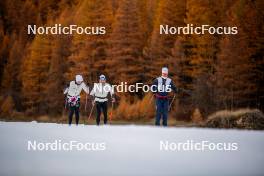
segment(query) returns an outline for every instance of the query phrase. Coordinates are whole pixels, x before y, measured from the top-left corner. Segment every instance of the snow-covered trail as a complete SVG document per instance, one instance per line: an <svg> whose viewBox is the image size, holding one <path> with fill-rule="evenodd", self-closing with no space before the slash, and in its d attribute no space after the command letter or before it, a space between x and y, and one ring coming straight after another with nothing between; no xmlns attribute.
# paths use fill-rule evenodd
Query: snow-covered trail
<svg viewBox="0 0 264 176"><path fill-rule="evenodd" d="M22 175L26 176L35 175L97 175L152 175L209 175L226 175L264 175L264 154L263 150L264 142L264 131L251 131L208 129L188 128L160 128L148 126L87 126L81 125L77 127L59 124L15 122L0 122L0 176L9 176ZM88 151L84 150L80 151L27 151L28 140L42 142L53 142L60 139L63 142L76 141L84 143L105 143L106 150L102 151ZM169 141L170 143L185 142L192 139L195 142L208 141L216 143L238 143L238 151L160 151L160 141Z"/></svg>

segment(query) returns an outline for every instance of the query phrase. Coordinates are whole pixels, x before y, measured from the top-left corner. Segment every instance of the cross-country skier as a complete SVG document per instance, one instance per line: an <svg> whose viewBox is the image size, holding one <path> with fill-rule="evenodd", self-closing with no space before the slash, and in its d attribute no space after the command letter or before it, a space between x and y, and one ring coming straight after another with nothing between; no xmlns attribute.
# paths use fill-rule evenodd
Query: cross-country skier
<svg viewBox="0 0 264 176"><path fill-rule="evenodd" d="M76 75L75 80L76 81L71 81L69 87L65 89L64 94L67 94L67 102L69 109L69 125L71 125L72 121L73 114L75 113L76 123L77 126L79 122L79 117L80 99L80 94L83 89L86 93L87 94L89 94L89 89L83 81L83 77L80 75Z"/></svg>
<svg viewBox="0 0 264 176"><path fill-rule="evenodd" d="M114 91L111 85L107 83L106 84L106 79L105 75L100 75L99 79L99 83L95 83L90 95L94 97L94 99L93 103L95 103L97 112L96 117L96 124L99 125L100 123L100 119L101 111L103 111L104 117L104 124L107 124L107 105L108 99L107 97L109 93L111 96L112 102L115 102L114 93Z"/></svg>
<svg viewBox="0 0 264 176"><path fill-rule="evenodd" d="M163 126L167 126L168 112L169 105L168 94L170 92L173 90L176 94L177 93L177 89L170 78L168 78L168 69L167 67L163 67L162 70L162 75L154 80L153 87L153 91L155 92L156 102L156 114L155 125L159 126L161 118L162 118L162 124Z"/></svg>

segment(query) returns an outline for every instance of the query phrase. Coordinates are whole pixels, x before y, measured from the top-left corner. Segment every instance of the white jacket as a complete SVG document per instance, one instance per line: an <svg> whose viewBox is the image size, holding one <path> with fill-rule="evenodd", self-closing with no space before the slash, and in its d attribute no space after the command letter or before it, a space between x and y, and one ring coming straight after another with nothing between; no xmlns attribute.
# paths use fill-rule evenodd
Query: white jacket
<svg viewBox="0 0 264 176"><path fill-rule="evenodd" d="M79 85L74 82L76 81L72 81L71 80L70 85L69 87L65 89L64 94L67 94L69 96L75 96L80 97L80 94L83 89L88 95L89 91L89 87L83 82Z"/></svg>
<svg viewBox="0 0 264 176"><path fill-rule="evenodd" d="M90 94L90 95L95 97L95 101L98 102L103 102L108 101L108 100L107 96L109 92L111 96L111 98L114 94L114 90L110 84L106 83L102 84L103 83L94 83L94 86Z"/></svg>

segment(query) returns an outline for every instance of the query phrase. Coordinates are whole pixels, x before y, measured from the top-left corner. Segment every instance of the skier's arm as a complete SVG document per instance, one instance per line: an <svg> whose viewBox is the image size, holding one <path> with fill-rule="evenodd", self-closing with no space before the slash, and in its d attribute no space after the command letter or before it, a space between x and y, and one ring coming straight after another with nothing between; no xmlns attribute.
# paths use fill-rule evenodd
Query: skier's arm
<svg viewBox="0 0 264 176"><path fill-rule="evenodd" d="M94 87L90 93L91 96L94 96L95 94L95 90L93 89L95 89Z"/></svg>
<svg viewBox="0 0 264 176"><path fill-rule="evenodd" d="M67 85L67 86L64 90L63 94L65 95L68 94L69 89L69 85Z"/></svg>
<svg viewBox="0 0 264 176"><path fill-rule="evenodd" d="M175 92L173 93L178 93L179 91L175 84L172 82L171 81L170 87L171 85L171 89Z"/></svg>
<svg viewBox="0 0 264 176"><path fill-rule="evenodd" d="M106 85L109 86L109 92L111 96L113 103L115 101L114 92L114 88L109 84Z"/></svg>
<svg viewBox="0 0 264 176"><path fill-rule="evenodd" d="M155 79L153 82L152 87L153 85L153 93L156 93L158 90L158 79Z"/></svg>
<svg viewBox="0 0 264 176"><path fill-rule="evenodd" d="M92 98L91 97L92 101L93 106L95 102L95 89L97 88L93 87L92 92L91 90L90 94Z"/></svg>
<svg viewBox="0 0 264 176"><path fill-rule="evenodd" d="M62 94L67 94L69 89L70 88L66 88L65 90L64 88L64 93Z"/></svg>
<svg viewBox="0 0 264 176"><path fill-rule="evenodd" d="M113 99L114 96L114 89L109 83L110 89L110 94Z"/></svg>

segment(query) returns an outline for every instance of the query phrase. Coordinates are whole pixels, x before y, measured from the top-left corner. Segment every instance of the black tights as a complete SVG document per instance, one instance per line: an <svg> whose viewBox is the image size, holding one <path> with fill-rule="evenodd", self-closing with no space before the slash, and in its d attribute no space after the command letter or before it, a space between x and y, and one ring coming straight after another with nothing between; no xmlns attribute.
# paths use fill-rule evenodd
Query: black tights
<svg viewBox="0 0 264 176"><path fill-rule="evenodd" d="M79 107L73 106L74 107L70 107L69 116L69 125L71 125L72 121L73 114L75 113L76 123L77 126L79 122Z"/></svg>
<svg viewBox="0 0 264 176"><path fill-rule="evenodd" d="M104 117L104 124L107 124L107 101L103 102L96 102L96 107L97 111L96 122L98 126L100 124L100 120L101 110L103 111Z"/></svg>

